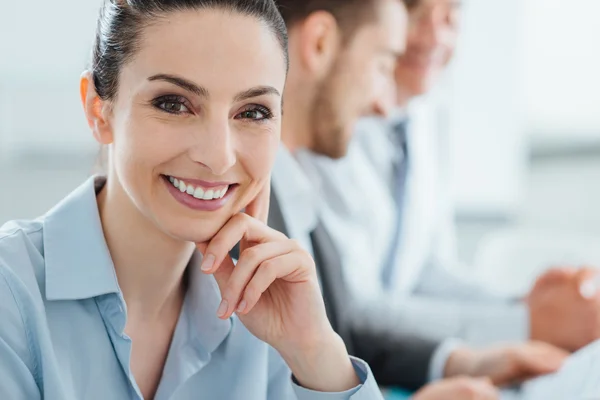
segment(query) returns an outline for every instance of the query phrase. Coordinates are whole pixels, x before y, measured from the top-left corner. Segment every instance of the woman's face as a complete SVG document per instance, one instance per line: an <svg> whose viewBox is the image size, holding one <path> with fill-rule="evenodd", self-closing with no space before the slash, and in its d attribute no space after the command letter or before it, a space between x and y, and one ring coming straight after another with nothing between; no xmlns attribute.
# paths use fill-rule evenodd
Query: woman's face
<svg viewBox="0 0 600 400"><path fill-rule="evenodd" d="M121 71L117 95L111 105L109 128L112 134L109 179L115 179L142 214L167 234L180 240L200 242L210 239L231 216L245 208L268 182L280 137L281 105L286 73L283 51L276 37L265 24L254 18L223 11L203 10L172 13L143 29L139 50Z"/></svg>

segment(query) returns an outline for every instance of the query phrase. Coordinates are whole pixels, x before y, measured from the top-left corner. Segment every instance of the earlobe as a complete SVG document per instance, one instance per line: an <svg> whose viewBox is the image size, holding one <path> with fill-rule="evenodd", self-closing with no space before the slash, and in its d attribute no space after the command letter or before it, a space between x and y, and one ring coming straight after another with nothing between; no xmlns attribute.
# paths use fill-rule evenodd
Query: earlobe
<svg viewBox="0 0 600 400"><path fill-rule="evenodd" d="M113 139L111 130L104 112L105 105L103 100L98 95L95 89L92 73L89 71L85 71L82 75L80 81L80 94L82 103L88 124L96 140L101 144L108 144L112 143Z"/></svg>

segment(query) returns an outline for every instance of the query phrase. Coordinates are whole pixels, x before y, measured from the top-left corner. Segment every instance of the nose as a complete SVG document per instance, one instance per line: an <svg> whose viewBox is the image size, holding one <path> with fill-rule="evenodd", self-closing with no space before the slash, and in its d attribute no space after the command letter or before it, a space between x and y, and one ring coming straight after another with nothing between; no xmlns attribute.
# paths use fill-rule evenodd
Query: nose
<svg viewBox="0 0 600 400"><path fill-rule="evenodd" d="M444 39L448 33L452 28L449 21L451 12L452 11L441 5L432 5L419 16L416 22L418 26L417 30L418 34L417 36L420 40L421 44L427 48L432 49L444 43Z"/></svg>
<svg viewBox="0 0 600 400"><path fill-rule="evenodd" d="M208 123L194 135L194 143L189 150L189 156L193 161L202 165L207 168L216 176L222 176L234 166L237 161L236 155L234 134L227 120L217 123Z"/></svg>
<svg viewBox="0 0 600 400"><path fill-rule="evenodd" d="M393 106L393 102L392 97L388 98L382 96L374 101L372 109L374 116L383 117L387 117L389 114Z"/></svg>
<svg viewBox="0 0 600 400"><path fill-rule="evenodd" d="M372 114L379 117L387 117L395 106L396 102L396 98L397 94L396 87L392 78L386 79L386 83L383 85L379 91L379 93L372 102Z"/></svg>

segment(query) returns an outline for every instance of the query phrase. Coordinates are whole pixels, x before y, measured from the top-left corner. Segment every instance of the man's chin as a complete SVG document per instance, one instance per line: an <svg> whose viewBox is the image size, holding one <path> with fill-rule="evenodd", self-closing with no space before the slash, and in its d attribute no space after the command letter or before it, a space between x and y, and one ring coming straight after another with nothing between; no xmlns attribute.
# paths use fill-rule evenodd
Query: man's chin
<svg viewBox="0 0 600 400"><path fill-rule="evenodd" d="M344 143L341 143L336 146L331 148L327 155L330 158L336 160L344 158L347 154L348 152L349 142L345 141Z"/></svg>

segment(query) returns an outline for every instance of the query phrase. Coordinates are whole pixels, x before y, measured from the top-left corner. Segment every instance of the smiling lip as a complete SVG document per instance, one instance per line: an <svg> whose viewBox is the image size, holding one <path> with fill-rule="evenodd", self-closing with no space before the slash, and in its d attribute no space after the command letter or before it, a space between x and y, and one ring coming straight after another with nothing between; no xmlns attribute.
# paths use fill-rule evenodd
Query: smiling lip
<svg viewBox="0 0 600 400"><path fill-rule="evenodd" d="M188 179L183 181L190 183L190 184L208 188L220 186L229 186L228 190L222 198L207 200L199 199L179 190L173 186L168 177L163 175L162 177L168 191L179 203L193 210L200 211L215 211L225 206L239 186L238 184L233 184L213 182L208 182L200 180L196 180Z"/></svg>
<svg viewBox="0 0 600 400"><path fill-rule="evenodd" d="M233 183L229 182L211 182L202 180L182 178L177 176L171 176L174 178L187 183L191 184L196 187L201 186L199 187L208 188L222 186L227 186L234 185Z"/></svg>

